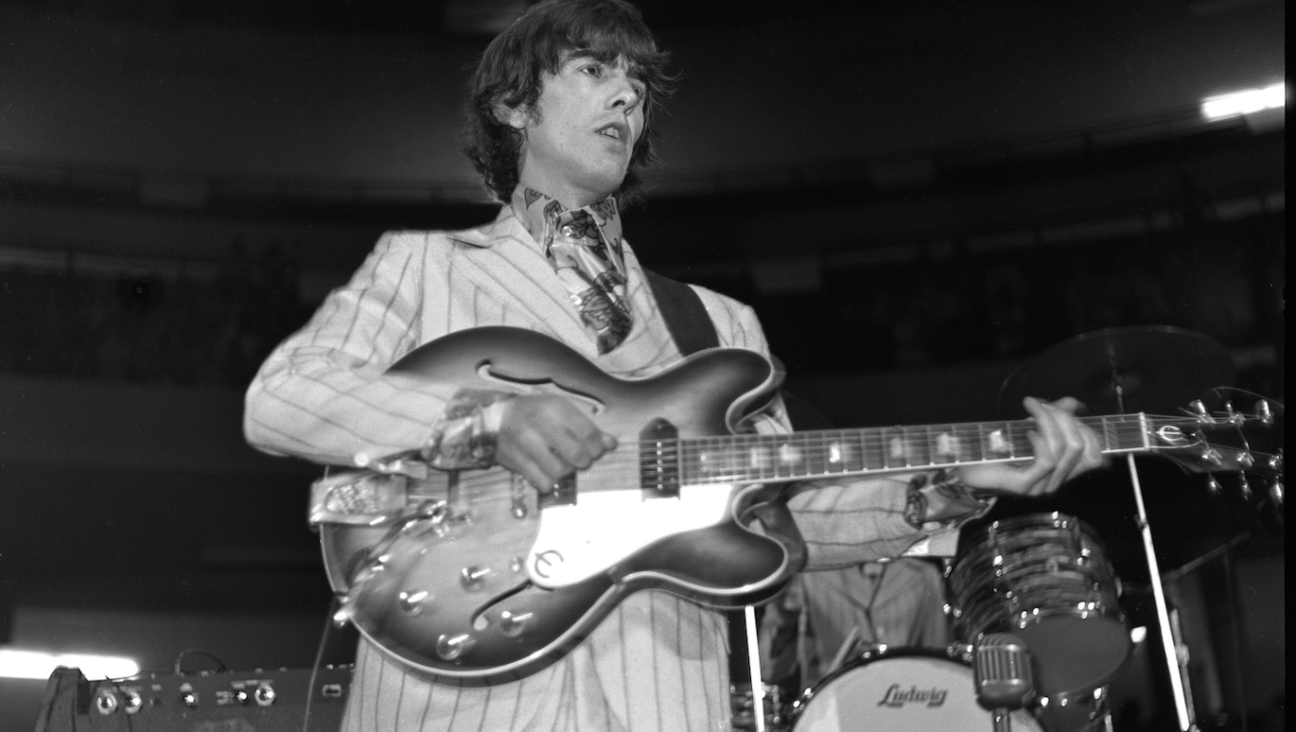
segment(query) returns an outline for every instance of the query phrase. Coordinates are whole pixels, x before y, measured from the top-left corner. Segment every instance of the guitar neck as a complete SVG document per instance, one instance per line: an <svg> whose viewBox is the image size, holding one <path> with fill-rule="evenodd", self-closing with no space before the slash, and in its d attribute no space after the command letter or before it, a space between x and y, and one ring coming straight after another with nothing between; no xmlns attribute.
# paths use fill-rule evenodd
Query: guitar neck
<svg viewBox="0 0 1296 732"><path fill-rule="evenodd" d="M1006 462L1033 459L1034 452L1029 435L1036 425L1030 420L811 431L779 435L738 435L683 439L679 441L682 478L688 484L785 481L824 477L934 469L975 463ZM1142 452L1150 449L1147 416L1138 414L1082 418L1099 435L1105 453Z"/></svg>

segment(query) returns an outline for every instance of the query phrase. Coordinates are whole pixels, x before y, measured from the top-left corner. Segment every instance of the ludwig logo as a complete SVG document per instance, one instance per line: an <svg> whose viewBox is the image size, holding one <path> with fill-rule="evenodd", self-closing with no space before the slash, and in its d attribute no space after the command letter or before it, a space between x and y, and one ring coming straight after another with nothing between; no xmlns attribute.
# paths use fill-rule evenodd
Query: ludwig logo
<svg viewBox="0 0 1296 732"><path fill-rule="evenodd" d="M876 706L885 706L899 708L911 703L918 705L924 705L928 707L938 707L944 704L948 690L935 688L929 690L919 689L914 685L908 690L902 690L900 684L892 684L886 691Z"/></svg>

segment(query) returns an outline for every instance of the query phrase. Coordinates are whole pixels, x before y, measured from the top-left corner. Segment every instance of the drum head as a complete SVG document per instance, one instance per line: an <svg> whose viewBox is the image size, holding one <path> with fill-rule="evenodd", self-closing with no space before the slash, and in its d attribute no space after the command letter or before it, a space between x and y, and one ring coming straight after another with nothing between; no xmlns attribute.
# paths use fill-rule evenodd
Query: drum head
<svg viewBox="0 0 1296 732"><path fill-rule="evenodd" d="M793 732L854 732L858 730L904 730L914 732L982 732L992 725L992 714L976 704L973 671L966 665L934 653L897 651L854 661L826 677L800 700L793 721ZM1012 729L1027 732L1039 732L1042 728L1028 712L1018 711L1011 715Z"/></svg>

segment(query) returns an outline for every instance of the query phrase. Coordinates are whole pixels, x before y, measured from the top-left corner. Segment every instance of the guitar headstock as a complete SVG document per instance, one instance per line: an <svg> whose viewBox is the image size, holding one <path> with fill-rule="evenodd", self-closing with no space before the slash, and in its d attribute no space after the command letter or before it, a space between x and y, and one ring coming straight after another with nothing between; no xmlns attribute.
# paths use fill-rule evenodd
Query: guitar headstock
<svg viewBox="0 0 1296 732"><path fill-rule="evenodd" d="M1170 458L1189 470L1209 474L1208 488L1213 492L1221 490L1216 473L1237 473L1239 486L1244 497L1250 497L1252 490L1248 476L1258 476L1265 481L1267 490L1275 505L1281 507L1284 498L1283 405L1241 390L1216 388L1183 410L1183 416L1168 418L1150 417L1151 435L1156 442L1156 452Z"/></svg>

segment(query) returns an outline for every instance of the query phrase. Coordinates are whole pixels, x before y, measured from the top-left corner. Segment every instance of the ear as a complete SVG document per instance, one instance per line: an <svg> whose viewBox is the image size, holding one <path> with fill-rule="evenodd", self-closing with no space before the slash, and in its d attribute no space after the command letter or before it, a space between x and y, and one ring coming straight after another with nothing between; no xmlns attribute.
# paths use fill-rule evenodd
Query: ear
<svg viewBox="0 0 1296 732"><path fill-rule="evenodd" d="M527 110L524 105L520 104L511 108L501 102L496 102L493 106L493 111L496 119L500 122L518 130L524 130L530 118Z"/></svg>

